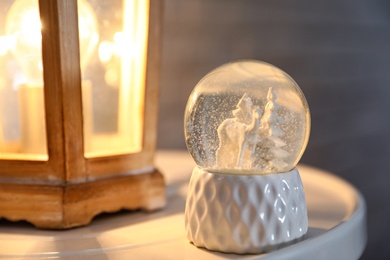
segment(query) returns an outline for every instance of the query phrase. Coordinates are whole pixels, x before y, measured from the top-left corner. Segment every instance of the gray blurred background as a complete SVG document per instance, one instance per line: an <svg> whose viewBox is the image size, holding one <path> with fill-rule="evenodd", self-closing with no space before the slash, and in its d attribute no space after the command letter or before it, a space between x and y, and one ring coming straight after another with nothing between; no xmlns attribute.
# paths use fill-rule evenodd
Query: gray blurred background
<svg viewBox="0 0 390 260"><path fill-rule="evenodd" d="M390 179L390 117L388 113L390 109L390 1L336 0L317 1L301 0L292 1L228 0L165 0L165 7L162 73L162 83L160 96L159 149L185 149L183 130L183 115L188 96L198 81L212 69L229 61L240 59L259 59L275 65L290 74L297 82L305 94L311 110L312 120L312 130L309 144L301 162L328 170L352 183L364 194L368 207L368 244L362 259L390 259L390 247L388 237L390 233L390 195L388 190Z"/></svg>

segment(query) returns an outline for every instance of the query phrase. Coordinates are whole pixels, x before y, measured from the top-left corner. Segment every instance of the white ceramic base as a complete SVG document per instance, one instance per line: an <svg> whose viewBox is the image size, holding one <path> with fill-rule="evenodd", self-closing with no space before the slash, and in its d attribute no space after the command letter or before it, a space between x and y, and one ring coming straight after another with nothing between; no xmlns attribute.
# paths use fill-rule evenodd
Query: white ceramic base
<svg viewBox="0 0 390 260"><path fill-rule="evenodd" d="M195 166L192 173L187 198L185 213L185 226L188 238L194 245L217 251L242 254L247 253L260 253L272 251L300 239L307 233L308 225L306 202L302 183L297 169L284 173L261 175L239 175L212 173Z"/></svg>

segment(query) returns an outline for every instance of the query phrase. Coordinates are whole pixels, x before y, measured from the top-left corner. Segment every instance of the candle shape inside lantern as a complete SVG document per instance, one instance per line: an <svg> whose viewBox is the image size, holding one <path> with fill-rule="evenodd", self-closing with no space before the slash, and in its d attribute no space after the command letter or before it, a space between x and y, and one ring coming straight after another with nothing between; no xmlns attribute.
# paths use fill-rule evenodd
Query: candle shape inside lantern
<svg viewBox="0 0 390 260"><path fill-rule="evenodd" d="M8 36L13 38L13 46L10 48L18 63L23 73L23 79L18 80L17 85L19 96L19 107L21 131L21 138L22 142L20 152L24 154L30 154L29 159L33 159L48 160L47 150L44 108L43 79L43 74L41 37L41 31L45 27L40 23L38 0L16 0L9 10L6 20L6 32ZM81 68L85 68L98 41L97 26L96 18L89 4L84 0L78 0L79 10L80 52Z"/></svg>
<svg viewBox="0 0 390 260"><path fill-rule="evenodd" d="M38 9L38 1L30 0L17 0L11 7L6 20L6 33L14 38L14 45L11 49L23 73L22 83L18 83L20 119L22 144L20 153L39 155L39 159L47 159L46 131L45 130L43 94L42 89L43 85L41 49L41 26Z"/></svg>
<svg viewBox="0 0 390 260"><path fill-rule="evenodd" d="M301 180L296 166L303 153L308 141L310 126L310 115L306 100L297 84L285 73L276 67L262 62L249 60L226 64L209 73L197 85L188 100L185 117L185 133L188 150L198 165L193 171L188 191L185 218L187 237L197 246L219 251L238 253L259 253L273 250L303 237L308 227L306 204Z"/></svg>

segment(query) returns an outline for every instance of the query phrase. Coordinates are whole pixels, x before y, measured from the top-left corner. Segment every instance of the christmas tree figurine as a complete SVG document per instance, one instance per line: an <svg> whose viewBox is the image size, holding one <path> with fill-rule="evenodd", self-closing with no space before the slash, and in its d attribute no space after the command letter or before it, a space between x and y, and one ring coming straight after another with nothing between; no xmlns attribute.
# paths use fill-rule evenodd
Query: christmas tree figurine
<svg viewBox="0 0 390 260"><path fill-rule="evenodd" d="M265 107L264 114L261 120L261 131L264 135L261 142L257 145L260 152L259 162L256 162L256 168L263 167L265 172L278 172L285 167L286 163L283 160L290 155L284 148L286 146L286 142L283 139L285 132L281 129L282 119L279 115L278 112L280 108L276 101L276 95L272 88L269 88L267 96L267 102Z"/></svg>

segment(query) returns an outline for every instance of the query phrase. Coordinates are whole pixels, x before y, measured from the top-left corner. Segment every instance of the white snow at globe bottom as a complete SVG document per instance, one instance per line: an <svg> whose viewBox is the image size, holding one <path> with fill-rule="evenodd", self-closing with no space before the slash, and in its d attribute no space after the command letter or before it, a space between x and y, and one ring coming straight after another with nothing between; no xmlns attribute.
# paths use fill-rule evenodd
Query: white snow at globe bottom
<svg viewBox="0 0 390 260"><path fill-rule="evenodd" d="M289 152L283 149L287 144L283 138L285 133L279 126L283 119L278 115L280 106L277 102L277 97L275 92L271 86L267 94L267 101L263 110L257 106L253 105L251 98L245 93L236 105L236 109L232 113L234 117L225 119L219 126L217 130L218 134L219 144L216 154L216 163L213 168L220 171L245 170L255 170L264 173L280 172L287 166L283 159L289 156Z"/></svg>

